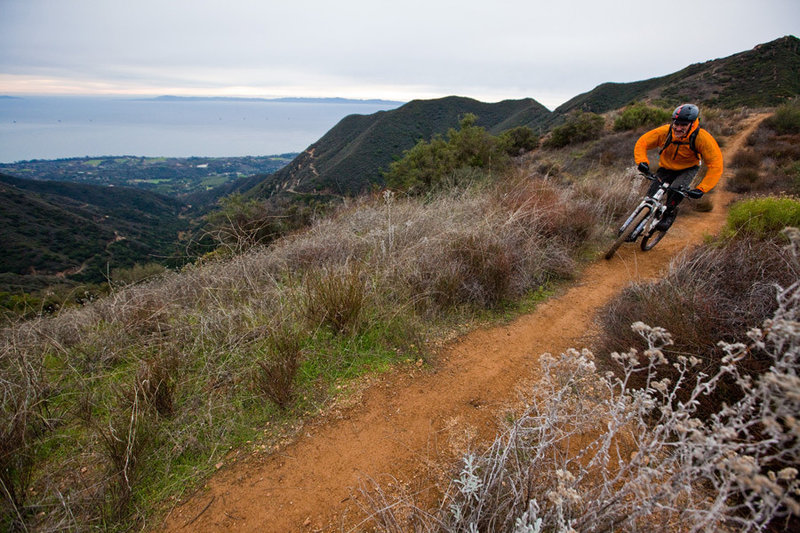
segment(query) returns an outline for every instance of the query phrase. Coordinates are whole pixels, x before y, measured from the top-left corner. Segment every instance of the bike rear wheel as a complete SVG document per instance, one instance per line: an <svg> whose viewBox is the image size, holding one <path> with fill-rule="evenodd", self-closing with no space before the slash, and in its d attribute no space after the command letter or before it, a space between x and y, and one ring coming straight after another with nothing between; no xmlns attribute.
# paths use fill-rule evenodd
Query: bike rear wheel
<svg viewBox="0 0 800 533"><path fill-rule="evenodd" d="M668 230L654 230L643 237L641 244L641 248L643 251L647 251L651 249L663 238L667 231Z"/></svg>
<svg viewBox="0 0 800 533"><path fill-rule="evenodd" d="M645 220L650 213L651 208L645 204L641 209L627 227L625 227L621 234L617 238L605 254L605 259L610 260L623 242L625 242L642 221Z"/></svg>

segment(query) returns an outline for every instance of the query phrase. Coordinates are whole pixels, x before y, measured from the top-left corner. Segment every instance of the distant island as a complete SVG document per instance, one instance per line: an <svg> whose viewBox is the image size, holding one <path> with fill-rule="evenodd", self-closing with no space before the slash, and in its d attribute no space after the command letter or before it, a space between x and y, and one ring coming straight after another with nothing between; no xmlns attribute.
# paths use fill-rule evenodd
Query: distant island
<svg viewBox="0 0 800 533"><path fill-rule="evenodd" d="M387 105L398 106L407 102L377 99L351 99L334 97L332 98L312 98L294 97L272 98L240 97L191 97L168 95L163 95L152 98L144 98L138 100L155 101L166 101L170 102L183 101L222 101L255 102L301 103L326 104L356 104Z"/></svg>

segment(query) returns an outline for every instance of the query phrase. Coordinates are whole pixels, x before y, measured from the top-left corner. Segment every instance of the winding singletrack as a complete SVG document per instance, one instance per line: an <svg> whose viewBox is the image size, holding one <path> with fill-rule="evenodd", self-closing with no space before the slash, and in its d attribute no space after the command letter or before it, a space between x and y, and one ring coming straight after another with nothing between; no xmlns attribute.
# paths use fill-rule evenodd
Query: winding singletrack
<svg viewBox="0 0 800 533"><path fill-rule="evenodd" d="M359 503L365 498L357 489L366 480L377 480L387 492L414 493L420 502L434 502L441 489L436 484L443 480L439 466L444 465L469 442L476 444L491 442L498 429L497 416L518 399L518 388L536 375L540 353L560 353L571 347L586 347L593 333L595 312L630 282L657 277L677 254L723 228L732 194L723 190L725 175L712 196L715 208L709 213L697 213L685 208L663 241L651 251L642 254L638 245L624 244L611 261L600 259L588 266L574 284L508 325L473 331L443 348L432 370L422 370L411 364L379 377L359 391L351 404L305 425L295 440L270 453L252 453L224 466L198 492L173 508L155 530L173 532L218 532L223 531L281 533L300 532L367 531L371 528ZM727 162L766 114L745 117L737 136L727 138L723 151Z"/></svg>

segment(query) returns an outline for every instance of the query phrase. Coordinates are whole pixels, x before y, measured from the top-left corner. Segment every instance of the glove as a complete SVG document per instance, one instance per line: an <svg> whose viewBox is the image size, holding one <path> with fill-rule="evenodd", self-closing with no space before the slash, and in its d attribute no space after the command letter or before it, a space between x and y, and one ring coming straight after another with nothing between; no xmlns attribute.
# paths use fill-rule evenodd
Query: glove
<svg viewBox="0 0 800 533"><path fill-rule="evenodd" d="M698 199L702 197L704 193L703 192L702 190L695 188L690 190L689 190L687 194L690 198L694 199Z"/></svg>
<svg viewBox="0 0 800 533"><path fill-rule="evenodd" d="M642 162L638 164L637 168L639 172L644 173L649 173L650 170L649 165L647 162Z"/></svg>

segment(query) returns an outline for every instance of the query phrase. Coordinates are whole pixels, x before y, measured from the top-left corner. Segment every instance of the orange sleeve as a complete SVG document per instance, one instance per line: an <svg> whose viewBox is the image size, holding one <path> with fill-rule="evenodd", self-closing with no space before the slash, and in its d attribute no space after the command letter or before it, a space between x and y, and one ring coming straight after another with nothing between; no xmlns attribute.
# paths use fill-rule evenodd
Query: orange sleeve
<svg viewBox="0 0 800 533"><path fill-rule="evenodd" d="M702 181L698 184L697 188L704 192L708 192L717 184L721 177L723 172L723 157L720 149L716 141L713 136L704 130L701 130L696 140L696 146L701 156L703 164L708 168Z"/></svg>
<svg viewBox="0 0 800 533"><path fill-rule="evenodd" d="M644 133L637 141L634 148L634 153L635 163L638 164L644 162L650 163L647 156L647 151L659 147L665 142L667 133L669 129L669 124L667 124Z"/></svg>

